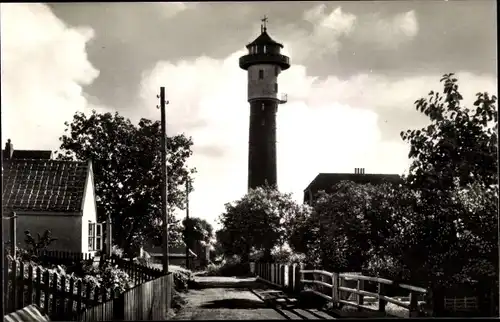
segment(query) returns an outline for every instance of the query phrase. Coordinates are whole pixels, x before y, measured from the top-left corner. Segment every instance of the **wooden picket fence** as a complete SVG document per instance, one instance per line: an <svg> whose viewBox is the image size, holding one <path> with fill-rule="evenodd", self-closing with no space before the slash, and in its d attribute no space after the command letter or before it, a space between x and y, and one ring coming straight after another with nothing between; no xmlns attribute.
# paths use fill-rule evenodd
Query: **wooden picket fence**
<svg viewBox="0 0 500 322"><path fill-rule="evenodd" d="M84 260L90 260L94 258L94 254L90 253L73 252L65 251L59 251L41 250L34 253L37 257L46 259L54 261L54 264L58 264L55 262L78 262Z"/></svg>
<svg viewBox="0 0 500 322"><path fill-rule="evenodd" d="M376 311L384 314L387 302L409 310L409 317L418 316L420 313L419 302L427 292L425 288L404 284L400 284L390 280L381 278L361 275L362 274L329 272L321 270L305 270L303 264L294 264L290 265L282 264L258 263L251 263L250 267L251 271L260 279L278 288L293 292L299 292L303 290L307 287L315 294L331 302L336 307L343 305L351 306L361 309ZM386 290L388 286L404 289L409 293L409 301L404 301L387 296ZM375 305L368 305L365 301L365 297L369 297L376 301ZM367 283L372 283L371 289L375 288L375 291L370 291L365 287Z"/></svg>
<svg viewBox="0 0 500 322"><path fill-rule="evenodd" d="M166 316L167 310L171 308L172 292L174 282L172 272L135 287L106 302L100 303L83 311L76 320L84 322L99 321L109 321L113 320L132 321L137 320L141 321L150 320L166 320Z"/></svg>
<svg viewBox="0 0 500 322"><path fill-rule="evenodd" d="M111 264L116 265L127 273L134 283L134 285L138 285L144 283L153 279L158 278L164 275L162 270L155 268L142 265L114 256L111 259Z"/></svg>
<svg viewBox="0 0 500 322"><path fill-rule="evenodd" d="M4 273L6 301L5 311L6 315L31 304L37 304L53 320L86 320L89 316L93 321L97 316L105 320L110 316L134 316L133 314L144 316L143 307L148 305L149 301L158 297L168 298L170 288L173 283L172 277L164 276L160 270L145 267L119 259L114 259L114 263L124 269L134 280L135 287L122 294L115 294L110 290L103 287L95 287L90 283L78 278L68 277L46 269L19 261L5 259ZM132 307L135 313L120 313L119 308L124 309L122 305L115 306L114 310L112 304L118 301L126 303L128 309ZM165 287L163 292L160 287Z"/></svg>

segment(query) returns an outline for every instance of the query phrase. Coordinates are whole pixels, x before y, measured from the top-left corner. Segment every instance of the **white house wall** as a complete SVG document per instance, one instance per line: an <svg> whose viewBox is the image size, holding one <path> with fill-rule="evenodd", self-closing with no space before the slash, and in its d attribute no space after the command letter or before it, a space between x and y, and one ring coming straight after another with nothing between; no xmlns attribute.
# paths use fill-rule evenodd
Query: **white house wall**
<svg viewBox="0 0 500 322"><path fill-rule="evenodd" d="M96 205L95 193L94 186L93 173L91 170L87 179L85 195L83 211L82 222L81 236L82 248L82 252L86 253L89 252L88 245L88 226L89 222L95 223L97 222Z"/></svg>

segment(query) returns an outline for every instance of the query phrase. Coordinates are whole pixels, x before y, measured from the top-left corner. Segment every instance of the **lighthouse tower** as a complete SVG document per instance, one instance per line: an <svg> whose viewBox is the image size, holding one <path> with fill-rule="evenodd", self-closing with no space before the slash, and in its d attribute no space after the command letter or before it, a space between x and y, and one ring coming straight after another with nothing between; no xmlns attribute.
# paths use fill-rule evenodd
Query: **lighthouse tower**
<svg viewBox="0 0 500 322"><path fill-rule="evenodd" d="M289 58L279 53L283 45L275 41L268 35L266 26L267 18L262 18L261 33L255 40L246 46L248 54L239 58L239 67L247 71L248 77L248 101L250 105L250 114L248 160L248 190L267 184L271 186L277 186L276 135L276 116L278 105L286 103L286 94L279 95L278 78L279 74L290 67Z"/></svg>

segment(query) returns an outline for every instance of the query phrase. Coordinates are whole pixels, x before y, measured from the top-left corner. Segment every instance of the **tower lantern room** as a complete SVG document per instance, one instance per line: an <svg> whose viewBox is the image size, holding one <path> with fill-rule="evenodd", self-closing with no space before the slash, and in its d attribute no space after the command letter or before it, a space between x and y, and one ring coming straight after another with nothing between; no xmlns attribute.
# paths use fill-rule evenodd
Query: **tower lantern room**
<svg viewBox="0 0 500 322"><path fill-rule="evenodd" d="M267 32L267 17L262 18L261 33L257 38L246 46L248 53L239 59L239 67L247 71L248 81L247 99L250 104L249 153L248 158L248 188L254 188L267 184L271 186L277 186L276 143L276 116L278 105L286 103L287 99L285 94L279 95L278 77L282 71L287 70L290 66L289 58L280 52L284 45L273 40Z"/></svg>
<svg viewBox="0 0 500 322"><path fill-rule="evenodd" d="M281 71L287 70L290 66L290 62L288 57L280 53L281 49L283 45L273 40L267 32L266 21L267 23L267 17L262 18L261 33L255 40L247 45L248 54L240 58L239 63L240 68L248 71L248 100L249 102L255 99L262 98L275 99L281 104L286 102L286 97L278 97L279 90L278 85L278 77Z"/></svg>

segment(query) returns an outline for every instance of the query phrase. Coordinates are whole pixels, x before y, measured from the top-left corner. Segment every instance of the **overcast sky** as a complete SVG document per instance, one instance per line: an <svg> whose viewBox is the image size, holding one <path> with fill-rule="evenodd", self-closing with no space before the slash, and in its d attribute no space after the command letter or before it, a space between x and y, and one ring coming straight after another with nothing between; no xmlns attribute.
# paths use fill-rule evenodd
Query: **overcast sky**
<svg viewBox="0 0 500 322"><path fill-rule="evenodd" d="M292 67L280 75L280 89L288 94L288 103L280 106L278 113L278 182L281 192L292 192L298 201L302 202L302 191L319 172L353 172L355 167L364 167L367 173L403 173L408 167L407 148L398 135L400 131L424 126L427 120L415 111L413 102L433 89L440 89L439 80L443 73L457 73L467 104L478 91L497 92L496 2L492 0L443 1L332 2L148 3L111 3L1 4L2 138L11 138L16 149L58 149L65 121L70 121L75 111L117 111L135 122L142 118L159 119L156 96L160 86L165 86L169 102L167 116L169 134L184 133L194 139L194 154L189 164L197 168L191 202L191 215L204 218L213 223L224 208L224 203L240 198L247 189L247 153L249 106L246 100L246 72L238 68L238 58L245 53L245 45L258 36L261 16L268 15L268 34L285 45L284 52L291 57Z"/></svg>

